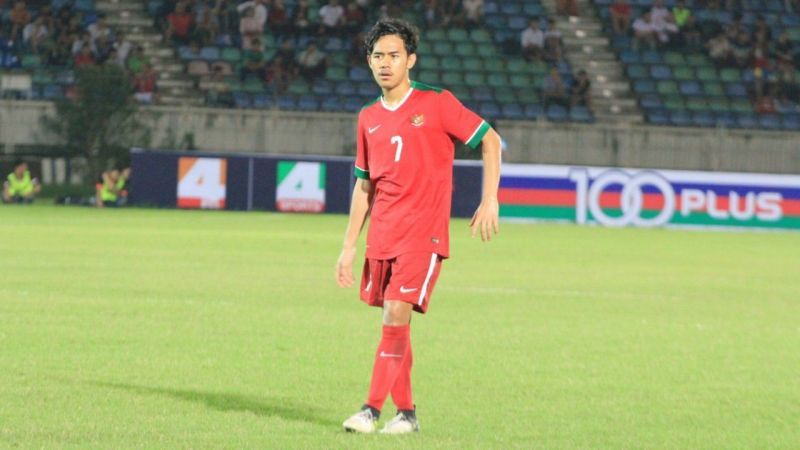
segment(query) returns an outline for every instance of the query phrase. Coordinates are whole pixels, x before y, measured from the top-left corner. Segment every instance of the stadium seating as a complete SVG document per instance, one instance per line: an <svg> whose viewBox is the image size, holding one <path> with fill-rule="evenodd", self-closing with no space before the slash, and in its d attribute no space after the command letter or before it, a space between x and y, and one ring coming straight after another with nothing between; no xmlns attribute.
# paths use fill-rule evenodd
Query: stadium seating
<svg viewBox="0 0 800 450"><path fill-rule="evenodd" d="M770 130L799 130L797 118L800 108L797 104L780 104L778 113L758 115L754 107L752 87L754 79L753 70L728 67L719 68L715 66L704 48L676 48L660 50L635 50L631 37L614 35L611 30L609 7L614 0L596 0L594 4L598 15L604 19L605 29L631 83L632 90L636 94L647 121L655 125L739 128L758 128ZM800 14L786 10L783 2L772 0L743 1L742 23L752 28L758 14L764 15L774 37L786 29L797 51L800 52ZM721 24L729 23L733 16L729 11L704 9L700 3L688 1L700 30L706 30L706 37ZM652 1L631 1L634 19L650 8ZM665 0L665 6L672 8L677 0Z"/></svg>
<svg viewBox="0 0 800 450"><path fill-rule="evenodd" d="M485 27L470 30L463 28L433 28L423 32L418 52L418 63L412 74L414 79L450 89L466 104L479 105L477 109L486 119L531 120L546 118L556 121L594 122L593 114L587 108L550 114L543 113L539 92L542 81L549 71L547 64L532 64L513 53L504 53L503 48L510 42L516 42L530 15L545 16L545 10L538 1L496 0L485 4ZM263 106L306 111L358 111L362 105L374 99L379 93L366 66L360 64L351 68L349 56L353 51L351 38L318 38L320 46L328 56L330 64L323 78L310 83L293 83L285 93L271 92L268 87L257 88L258 81L250 78L247 83L252 83L249 90L236 78L243 54L236 46L221 46L215 49L205 48L193 52L189 47L180 47L177 54L187 67L187 73L202 80L205 67L200 61L211 63L218 59L232 65L234 75L225 80L233 95L233 105L238 108L259 108ZM268 32L263 39L266 59L274 57L282 42ZM559 61L558 68L567 83L572 82L572 69L567 61ZM301 35L293 38L295 49L302 49L311 40L311 36ZM256 102L253 97L266 94L275 97L274 102ZM416 12L409 12L405 18L416 23L423 22ZM311 0L311 10L317 10L323 3L319 0ZM150 1L150 13L159 9L160 5ZM297 2L287 0L286 5L291 10Z"/></svg>

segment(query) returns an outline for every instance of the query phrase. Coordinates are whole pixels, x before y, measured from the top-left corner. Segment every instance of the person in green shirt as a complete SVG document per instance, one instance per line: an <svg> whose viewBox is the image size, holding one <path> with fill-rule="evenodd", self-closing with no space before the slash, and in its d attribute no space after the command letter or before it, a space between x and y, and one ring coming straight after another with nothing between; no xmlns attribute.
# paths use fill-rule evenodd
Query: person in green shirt
<svg viewBox="0 0 800 450"><path fill-rule="evenodd" d="M21 160L14 162L14 171L8 175L3 187L3 193L2 198L5 203L32 203L36 194L40 192L41 186L37 178L32 177L28 169L27 163Z"/></svg>
<svg viewBox="0 0 800 450"><path fill-rule="evenodd" d="M99 208L108 207L116 207L125 205L127 202L127 183L130 176L130 168L126 168L121 170L114 169L103 172L100 179L96 185L95 205Z"/></svg>
<svg viewBox="0 0 800 450"><path fill-rule="evenodd" d="M673 8L672 12L674 19L675 24L682 29L685 25L691 15L691 11L685 6L685 2L681 0L677 2L675 7Z"/></svg>
<svg viewBox="0 0 800 450"><path fill-rule="evenodd" d="M263 82L266 76L265 72L266 66L265 56L263 52L261 43L258 38L252 39L250 47L244 50L243 55L243 63L240 72L240 78L243 82L250 74L254 74Z"/></svg>

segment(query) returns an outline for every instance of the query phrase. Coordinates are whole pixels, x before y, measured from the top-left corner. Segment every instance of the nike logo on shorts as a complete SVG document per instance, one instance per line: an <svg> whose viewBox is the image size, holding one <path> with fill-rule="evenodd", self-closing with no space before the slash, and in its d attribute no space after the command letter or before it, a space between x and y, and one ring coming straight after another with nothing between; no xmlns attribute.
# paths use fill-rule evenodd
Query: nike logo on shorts
<svg viewBox="0 0 800 450"><path fill-rule="evenodd" d="M403 356L404 355L395 354L391 354L381 351L380 355L378 356L383 357L402 358Z"/></svg>
<svg viewBox="0 0 800 450"><path fill-rule="evenodd" d="M400 292L403 294L410 293L418 290L420 288L404 288L402 285L400 288Z"/></svg>

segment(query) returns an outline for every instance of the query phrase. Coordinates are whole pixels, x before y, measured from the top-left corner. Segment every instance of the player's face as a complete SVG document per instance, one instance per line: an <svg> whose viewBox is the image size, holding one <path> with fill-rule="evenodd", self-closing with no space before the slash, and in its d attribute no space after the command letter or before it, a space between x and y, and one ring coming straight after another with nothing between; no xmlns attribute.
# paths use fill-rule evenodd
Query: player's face
<svg viewBox="0 0 800 450"><path fill-rule="evenodd" d="M373 48L372 52L368 57L368 63L373 73L374 78L380 87L385 90L390 90L400 85L403 81L408 80L408 72L414 65L416 61L416 54L408 55L402 39L397 35L387 35L378 39Z"/></svg>

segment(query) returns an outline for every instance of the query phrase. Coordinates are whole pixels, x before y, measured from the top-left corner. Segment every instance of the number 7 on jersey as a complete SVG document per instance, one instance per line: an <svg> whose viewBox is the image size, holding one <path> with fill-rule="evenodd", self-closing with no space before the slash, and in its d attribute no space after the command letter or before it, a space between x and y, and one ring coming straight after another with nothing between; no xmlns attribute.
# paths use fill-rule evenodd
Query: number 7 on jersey
<svg viewBox="0 0 800 450"><path fill-rule="evenodd" d="M401 136L392 136L390 142L393 144L397 144L397 147L394 161L397 162L400 160L401 155L403 146L403 142Z"/></svg>

